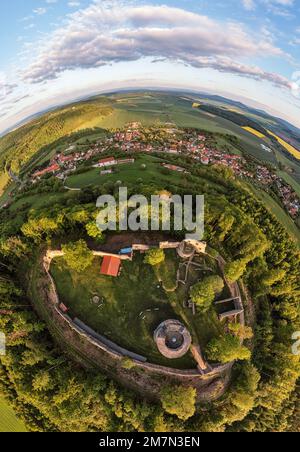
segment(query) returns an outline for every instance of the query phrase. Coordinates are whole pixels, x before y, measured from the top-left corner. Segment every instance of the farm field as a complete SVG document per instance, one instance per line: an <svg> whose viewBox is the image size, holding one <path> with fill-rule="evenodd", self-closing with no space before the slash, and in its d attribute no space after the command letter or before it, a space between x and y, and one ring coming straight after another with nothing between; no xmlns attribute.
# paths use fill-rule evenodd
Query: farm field
<svg viewBox="0 0 300 452"><path fill-rule="evenodd" d="M23 423L19 420L18 420L13 411L8 405L4 398L0 396L0 432L26 432L26 429Z"/></svg>
<svg viewBox="0 0 300 452"><path fill-rule="evenodd" d="M241 128L256 136L259 138L266 138L266 136L260 132L250 127L243 127Z"/></svg>
<svg viewBox="0 0 300 452"><path fill-rule="evenodd" d="M281 138L275 134L269 131L270 134L275 137L278 142L292 155L298 160L300 161L300 151L295 148L295 147L291 145Z"/></svg>

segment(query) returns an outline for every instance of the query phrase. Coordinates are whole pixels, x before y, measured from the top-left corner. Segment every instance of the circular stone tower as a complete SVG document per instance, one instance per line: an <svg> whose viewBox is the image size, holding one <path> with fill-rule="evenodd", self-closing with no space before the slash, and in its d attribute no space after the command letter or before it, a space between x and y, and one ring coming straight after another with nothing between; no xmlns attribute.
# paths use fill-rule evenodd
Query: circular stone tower
<svg viewBox="0 0 300 452"><path fill-rule="evenodd" d="M188 351L191 345L192 341L191 336L189 332L185 326L180 322L176 320L167 320L160 324L154 333L154 339L157 345L158 349L162 355L170 359L176 359L181 357L185 355Z"/></svg>

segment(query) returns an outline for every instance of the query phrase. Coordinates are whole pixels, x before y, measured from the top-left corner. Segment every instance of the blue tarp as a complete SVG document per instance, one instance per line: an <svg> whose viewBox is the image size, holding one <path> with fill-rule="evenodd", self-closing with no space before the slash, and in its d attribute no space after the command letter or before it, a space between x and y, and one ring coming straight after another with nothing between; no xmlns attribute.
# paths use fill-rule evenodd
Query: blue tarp
<svg viewBox="0 0 300 452"><path fill-rule="evenodd" d="M129 248L125 248L120 250L119 254L131 254L133 250L132 249L130 246Z"/></svg>

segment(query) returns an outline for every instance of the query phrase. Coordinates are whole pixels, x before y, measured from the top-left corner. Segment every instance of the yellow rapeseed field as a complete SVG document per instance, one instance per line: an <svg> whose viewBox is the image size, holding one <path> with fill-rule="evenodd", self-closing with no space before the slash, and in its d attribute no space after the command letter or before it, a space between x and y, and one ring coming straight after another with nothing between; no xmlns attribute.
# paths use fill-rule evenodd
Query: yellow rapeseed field
<svg viewBox="0 0 300 452"><path fill-rule="evenodd" d="M297 159L300 160L300 151L299 151L294 147L281 138L270 131L268 131L269 134L276 138L279 143L291 154Z"/></svg>
<svg viewBox="0 0 300 452"><path fill-rule="evenodd" d="M245 130L260 138L265 138L265 135L260 132L256 130L251 127L241 127Z"/></svg>

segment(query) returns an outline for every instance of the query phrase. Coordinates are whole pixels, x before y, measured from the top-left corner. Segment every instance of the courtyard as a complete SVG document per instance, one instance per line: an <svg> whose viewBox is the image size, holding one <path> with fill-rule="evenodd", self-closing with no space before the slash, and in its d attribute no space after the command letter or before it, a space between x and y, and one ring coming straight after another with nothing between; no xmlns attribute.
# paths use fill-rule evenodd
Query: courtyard
<svg viewBox="0 0 300 452"><path fill-rule="evenodd" d="M206 313L193 313L185 304L189 297L189 287L211 271L216 271L217 265L213 260L206 256L196 256L199 267L191 266L186 273L183 260L178 257L175 250L167 250L165 262L156 267L152 267L144 263L144 253L135 253L132 261L123 261L120 273L118 277L104 275L99 273L104 259L100 257L94 257L92 266L79 274L67 267L63 258L57 258L52 261L51 270L60 300L67 309L68 315L73 319L79 319L95 331L120 346L145 357L152 363L180 369L189 369L196 368L196 363L190 351L180 358L171 360L163 356L159 351L153 338L154 331L160 324L168 319L178 320L187 326L191 334L193 344L203 346L222 332L223 327L218 318L217 312L214 306ZM177 282L178 277L183 280L185 273L187 276L185 284Z"/></svg>

